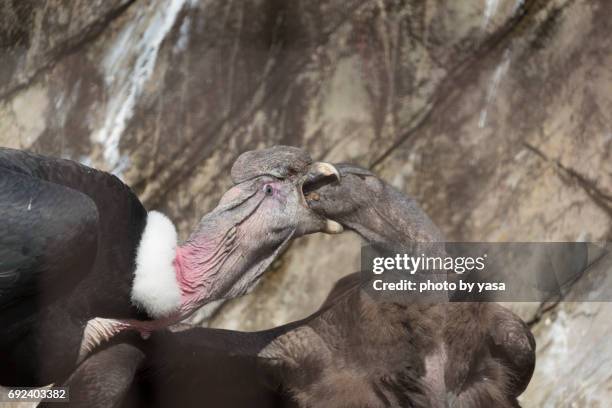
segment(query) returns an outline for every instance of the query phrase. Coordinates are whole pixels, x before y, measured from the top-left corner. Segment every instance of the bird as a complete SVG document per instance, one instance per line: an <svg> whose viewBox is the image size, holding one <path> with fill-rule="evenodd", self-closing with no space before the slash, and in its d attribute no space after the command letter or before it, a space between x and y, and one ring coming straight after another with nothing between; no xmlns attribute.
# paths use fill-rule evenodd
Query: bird
<svg viewBox="0 0 612 408"><path fill-rule="evenodd" d="M145 339L152 332L182 320L207 302L241 296L258 281L268 266L287 246L291 239L314 232L338 233L342 229L340 225L309 210L302 190L313 184L324 184L338 177L338 171L329 163L314 162L304 150L287 146L275 146L271 148L246 152L238 157L230 171L233 186L224 194L216 207L202 218L186 241L179 243L175 226L169 218L157 211L147 211L134 192L114 175L71 161L8 148L0 148L0 384L7 386L38 386L62 381L99 344L126 330L135 330Z"/></svg>
<svg viewBox="0 0 612 408"><path fill-rule="evenodd" d="M148 341L116 339L79 366L67 383L77 406L169 407L173 406L244 407L434 407L507 408L520 406L517 398L528 385L535 366L535 341L526 324L509 310L496 303L441 303L414 302L410 297L376 298L366 289L367 281L360 272L345 276L336 283L319 310L304 319L259 332L249 332L204 328L192 328L178 332L162 331L154 333ZM372 241L394 243L398 240L442 240L442 234L417 203L368 171L353 165L339 165L341 180L311 189L305 196L311 209ZM109 378L121 378L118 384Z"/></svg>
<svg viewBox="0 0 612 408"><path fill-rule="evenodd" d="M527 388L535 367L535 340L528 326L516 315L501 305L491 302L442 302L431 304L424 302L413 302L401 296L397 304L419 313L405 323L411 326L422 327L428 325L428 313L436 320L438 333L430 344L428 349L420 350L426 369L421 379L431 391L426 406L479 407L520 407L517 397ZM367 242L380 242L391 245L398 243L407 248L412 242L439 243L445 240L443 235L415 200L405 195L366 169L350 164L336 164L342 178L341 182L323 186L317 191L316 200L308 200L312 209L356 232ZM443 251L442 245L424 246L434 252ZM363 280L363 276L352 275L345 279L353 282Z"/></svg>

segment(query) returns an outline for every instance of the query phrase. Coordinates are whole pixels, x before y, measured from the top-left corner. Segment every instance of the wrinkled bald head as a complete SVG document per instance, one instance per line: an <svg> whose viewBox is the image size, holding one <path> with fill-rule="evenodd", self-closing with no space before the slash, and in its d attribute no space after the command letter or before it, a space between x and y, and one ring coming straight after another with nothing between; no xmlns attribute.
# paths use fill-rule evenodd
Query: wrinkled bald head
<svg viewBox="0 0 612 408"><path fill-rule="evenodd" d="M413 199L400 192L379 178L371 172L355 165L347 164L337 164L336 168L340 171L341 176L340 181L319 186L315 192L305 195L311 209L325 217L336 221L347 228L355 231L368 241L373 242L389 242L402 244L410 242L433 242L444 241L441 233L426 214Z"/></svg>
<svg viewBox="0 0 612 408"><path fill-rule="evenodd" d="M203 267L207 275L213 275L215 279L202 279L209 286L206 290L208 298L228 298L242 295L257 281L267 267L279 254L292 238L316 232L337 233L343 231L340 225L311 210L304 197L303 190L337 181L339 174L335 167L327 163L314 162L305 151L293 147L277 146L272 148L243 153L236 161L231 170L232 179L235 185L223 195L217 207L203 218L187 244L194 249L191 253L203 256L186 256L194 262L191 267Z"/></svg>
<svg viewBox="0 0 612 408"><path fill-rule="evenodd" d="M234 184L239 184L252 179L263 176L270 176L281 180L285 180L300 175L304 175L309 169L313 162L309 154L305 151L296 147L284 146L275 146L270 148L245 152L238 157L231 169L231 176Z"/></svg>

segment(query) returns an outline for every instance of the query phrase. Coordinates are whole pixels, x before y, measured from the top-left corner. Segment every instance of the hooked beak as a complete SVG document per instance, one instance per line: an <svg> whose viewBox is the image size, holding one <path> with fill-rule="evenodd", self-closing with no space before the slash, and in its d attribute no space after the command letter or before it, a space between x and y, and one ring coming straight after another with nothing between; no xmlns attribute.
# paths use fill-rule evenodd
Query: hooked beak
<svg viewBox="0 0 612 408"><path fill-rule="evenodd" d="M317 176L324 177L333 177L336 181L340 181L340 174L336 167L333 164L325 162L315 162L310 166L310 170L308 175L310 175L316 178Z"/></svg>
<svg viewBox="0 0 612 408"><path fill-rule="evenodd" d="M316 190L326 185L340 181L340 173L334 165L326 162L315 162L310 167L302 182L302 196L304 205L310 208L308 202L318 200L319 196ZM321 231L330 234L337 234L343 232L343 226L337 222L330 219L325 219L325 225Z"/></svg>

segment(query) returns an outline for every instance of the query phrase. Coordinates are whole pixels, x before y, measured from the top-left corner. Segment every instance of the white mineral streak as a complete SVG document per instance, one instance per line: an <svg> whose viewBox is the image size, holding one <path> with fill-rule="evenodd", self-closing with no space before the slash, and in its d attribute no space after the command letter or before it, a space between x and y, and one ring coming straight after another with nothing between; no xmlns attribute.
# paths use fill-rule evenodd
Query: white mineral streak
<svg viewBox="0 0 612 408"><path fill-rule="evenodd" d="M489 107L493 102L495 98L499 85L503 77L507 71L511 61L511 53L509 49L505 50L502 60L498 65L493 75L487 94L485 105L481 112L479 122L479 128L484 128L487 123L488 111Z"/></svg>
<svg viewBox="0 0 612 408"><path fill-rule="evenodd" d="M495 14L497 10L499 4L499 0L485 0L485 7L482 26L483 29L486 29L491 19Z"/></svg>
<svg viewBox="0 0 612 408"><path fill-rule="evenodd" d="M119 147L121 136L134 112L135 105L154 70L158 53L163 40L174 24L179 13L187 0L156 0L150 2L147 6L138 9L137 14L123 29L109 48L102 60L102 70L109 97L105 109L102 125L94 134L94 142L101 144L103 149L103 156L107 164L114 173L120 173L128 165L127 157L120 154Z"/></svg>
<svg viewBox="0 0 612 408"><path fill-rule="evenodd" d="M516 0L514 7L512 11L512 14L516 13L520 8L523 5L524 1L525 0Z"/></svg>
<svg viewBox="0 0 612 408"><path fill-rule="evenodd" d="M190 25L191 22L189 17L186 17L183 22L179 30L179 37L177 41L173 50L174 53L177 53L185 51L187 47L189 39Z"/></svg>

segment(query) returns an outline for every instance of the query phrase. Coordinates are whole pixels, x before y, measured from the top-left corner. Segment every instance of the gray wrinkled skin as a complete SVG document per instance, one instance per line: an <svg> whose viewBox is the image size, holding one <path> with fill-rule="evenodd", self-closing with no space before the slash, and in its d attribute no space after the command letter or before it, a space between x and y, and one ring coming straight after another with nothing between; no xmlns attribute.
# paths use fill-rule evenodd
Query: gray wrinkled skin
<svg viewBox="0 0 612 408"><path fill-rule="evenodd" d="M323 186L316 191L318 198L307 197L310 206L314 211L355 231L369 242L387 242L391 239L397 242L440 242L444 240L440 231L414 199L410 198L383 181L367 170L351 164L337 164L336 168L340 171L341 181Z"/></svg>
<svg viewBox="0 0 612 408"><path fill-rule="evenodd" d="M270 148L245 152L240 155L234 163L231 170L232 181L236 184L264 175L269 175L281 179L288 179L297 177L306 173L313 161L307 152L299 148L288 146L274 146Z"/></svg>
<svg viewBox="0 0 612 408"><path fill-rule="evenodd" d="M208 278L204 284L209 286L206 291L209 298L232 298L246 293L259 279L267 267L282 251L291 239L307 234L326 231L328 222L326 218L313 212L308 206L302 194L302 187L305 181L316 176L319 171L306 152L292 147L276 146L269 149L246 152L238 158L231 170L236 185L226 192L215 209L202 218L197 228L186 243L198 257L190 260L191 266L206 265Z"/></svg>

